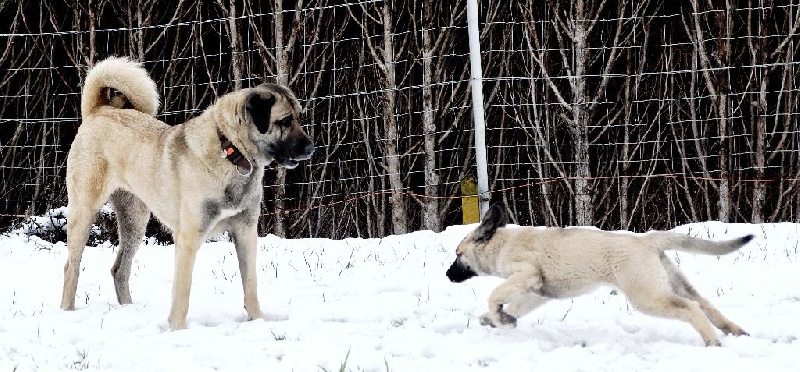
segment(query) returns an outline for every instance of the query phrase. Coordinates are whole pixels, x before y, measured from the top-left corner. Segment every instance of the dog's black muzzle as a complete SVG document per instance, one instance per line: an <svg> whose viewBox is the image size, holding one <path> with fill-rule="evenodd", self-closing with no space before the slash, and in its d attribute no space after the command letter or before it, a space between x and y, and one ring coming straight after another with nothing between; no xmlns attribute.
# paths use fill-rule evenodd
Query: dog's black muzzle
<svg viewBox="0 0 800 372"><path fill-rule="evenodd" d="M310 159L314 152L315 148L313 144L310 139L305 135L299 142L297 146L298 149L296 159L301 160L306 160Z"/></svg>
<svg viewBox="0 0 800 372"><path fill-rule="evenodd" d="M452 282L456 283L460 283L466 281L466 280L478 275L475 271L470 268L470 267L463 264L456 259L446 272L448 279Z"/></svg>
<svg viewBox="0 0 800 372"><path fill-rule="evenodd" d="M301 161L310 159L314 151L314 146L311 140L307 135L304 134L297 137L290 137L286 140L275 143L271 148L270 151L277 162L283 166L289 169L295 168L298 164Z"/></svg>

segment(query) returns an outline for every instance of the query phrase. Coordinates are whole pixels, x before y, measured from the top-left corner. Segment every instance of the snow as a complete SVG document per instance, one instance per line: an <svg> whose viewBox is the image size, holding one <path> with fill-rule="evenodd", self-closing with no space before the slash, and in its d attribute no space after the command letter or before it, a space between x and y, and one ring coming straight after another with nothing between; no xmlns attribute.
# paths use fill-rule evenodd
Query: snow
<svg viewBox="0 0 800 372"><path fill-rule="evenodd" d="M102 371L388 371L601 371L800 370L800 224L726 224L710 222L680 226L674 231L715 239L755 233L758 238L739 252L721 258L670 252L698 290L728 317L752 334L748 337L721 336L721 348L705 348L694 328L682 322L651 317L634 311L624 297L605 287L577 299L553 301L520 319L516 330L494 329L479 325L477 317L485 311L488 294L500 278L475 278L461 284L451 284L443 274L453 260L456 245L473 226L454 226L441 233L423 231L380 239L281 239L271 235L259 239L259 295L266 319L246 322L236 256L231 242L208 242L199 250L186 331L167 331L172 280L173 246L143 244L135 260L130 284L134 305L118 305L109 271L115 256L115 246L87 247L83 261L75 312L59 310L66 250L64 243L51 244L23 233L0 237L0 371L48 371L71 370Z"/></svg>

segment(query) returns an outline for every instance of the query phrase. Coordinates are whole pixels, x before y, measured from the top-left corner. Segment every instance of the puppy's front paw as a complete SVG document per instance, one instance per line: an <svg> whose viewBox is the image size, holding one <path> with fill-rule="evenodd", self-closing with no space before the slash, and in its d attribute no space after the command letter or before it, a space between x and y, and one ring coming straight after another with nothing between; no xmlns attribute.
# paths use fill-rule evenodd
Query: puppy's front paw
<svg viewBox="0 0 800 372"><path fill-rule="evenodd" d="M490 326L494 327L494 325L491 319L491 317L489 313L487 312L480 316L480 324L484 326Z"/></svg>
<svg viewBox="0 0 800 372"><path fill-rule="evenodd" d="M501 310L496 314L487 313L483 314L480 318L480 324L485 326L487 325L496 328L512 329L516 327L517 322L516 318Z"/></svg>
<svg viewBox="0 0 800 372"><path fill-rule="evenodd" d="M496 326L499 328L503 328L512 329L516 327L517 323L517 318L509 314L504 311L499 311L498 313L499 317L498 322L500 323Z"/></svg>

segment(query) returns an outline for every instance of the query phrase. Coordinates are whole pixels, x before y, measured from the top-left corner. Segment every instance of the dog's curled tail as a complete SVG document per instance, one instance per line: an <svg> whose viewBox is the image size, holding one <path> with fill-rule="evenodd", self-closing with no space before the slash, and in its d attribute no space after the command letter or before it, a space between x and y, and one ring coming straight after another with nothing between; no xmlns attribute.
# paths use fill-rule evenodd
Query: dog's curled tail
<svg viewBox="0 0 800 372"><path fill-rule="evenodd" d="M123 95L132 108L152 116L156 116L159 106L159 96L156 85L145 69L138 63L123 57L110 57L94 65L89 71L85 79L81 99L81 115L85 117L101 106L110 104L113 97L109 97L109 88L115 90Z"/></svg>
<svg viewBox="0 0 800 372"><path fill-rule="evenodd" d="M656 246L662 250L678 250L687 252L711 255L724 255L736 251L754 239L754 235L750 234L739 238L715 241L698 238L672 232L661 231L648 232L647 236L656 242Z"/></svg>

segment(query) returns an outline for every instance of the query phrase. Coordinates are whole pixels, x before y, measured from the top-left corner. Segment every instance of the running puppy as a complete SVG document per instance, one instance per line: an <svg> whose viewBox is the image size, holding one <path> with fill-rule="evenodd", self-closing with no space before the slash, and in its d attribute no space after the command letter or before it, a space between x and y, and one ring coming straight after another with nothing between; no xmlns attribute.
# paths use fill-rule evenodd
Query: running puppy
<svg viewBox="0 0 800 372"><path fill-rule="evenodd" d="M287 168L295 168L299 161L309 159L314 151L313 143L300 126L301 106L291 91L283 86L268 84L236 91L220 97L200 115L182 124L170 126L154 118L159 106L159 97L155 83L141 65L124 58L109 58L96 64L86 75L81 100L82 122L67 157L68 222L67 235L69 256L65 266L61 307L66 310L74 310L81 259L90 228L100 207L110 199L116 213L119 232L119 250L111 271L120 304L131 304L129 280L133 258L141 242L151 212L172 231L175 243L175 267L169 325L172 330L185 328L192 280L192 271L198 249L210 234L228 230L234 242L240 267L244 296L244 307L250 319L262 317L257 291L256 264L257 242L257 224L260 212L264 167L274 160Z"/></svg>
<svg viewBox="0 0 800 372"><path fill-rule="evenodd" d="M611 285L620 289L637 309L651 315L681 320L690 323L701 335L707 346L720 346L714 326L727 334L748 335L745 331L722 315L709 301L699 295L675 264L664 254L665 250L672 249L711 255L722 255L734 252L752 240L753 235L726 241L710 241L665 231L655 231L644 234L618 233L578 228L536 228L532 227L504 228L509 218L503 204L495 204L488 211L479 227L465 237L457 248L455 260L445 274L452 282L459 283L477 275L498 276L507 279L493 290L488 300L489 311L481 317L481 324L505 328L515 328L517 319L551 299L574 297L588 292L602 285Z"/></svg>

